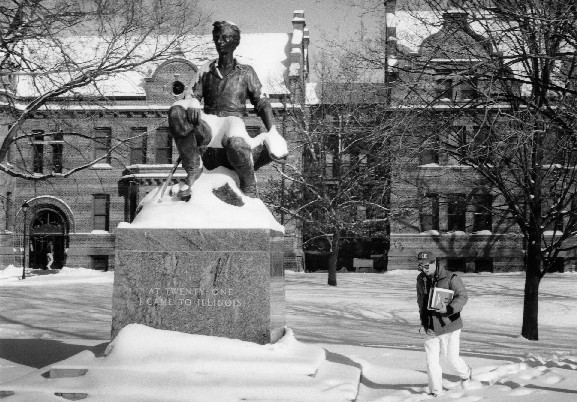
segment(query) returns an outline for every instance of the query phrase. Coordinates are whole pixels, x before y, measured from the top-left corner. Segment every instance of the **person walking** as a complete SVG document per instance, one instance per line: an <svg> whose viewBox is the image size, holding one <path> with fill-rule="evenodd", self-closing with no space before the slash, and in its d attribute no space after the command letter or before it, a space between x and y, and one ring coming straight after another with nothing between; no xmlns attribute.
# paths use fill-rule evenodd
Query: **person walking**
<svg viewBox="0 0 577 402"><path fill-rule="evenodd" d="M460 377L463 388L467 388L472 378L472 369L460 356L460 335L463 324L460 314L468 299L467 291L463 282L459 276L438 266L436 256L431 251L423 251L418 253L417 258L418 267L421 272L417 278L417 299L419 308L421 325L425 338L424 344L426 353L429 395L436 397L442 393L442 364L449 371ZM429 309L429 296L434 288L450 289L454 292L452 300L445 304L442 301L436 310Z"/></svg>
<svg viewBox="0 0 577 402"><path fill-rule="evenodd" d="M47 264L46 268L47 270L51 270L52 269L51 267L54 261L54 247L52 241L49 241L48 245L47 246Z"/></svg>

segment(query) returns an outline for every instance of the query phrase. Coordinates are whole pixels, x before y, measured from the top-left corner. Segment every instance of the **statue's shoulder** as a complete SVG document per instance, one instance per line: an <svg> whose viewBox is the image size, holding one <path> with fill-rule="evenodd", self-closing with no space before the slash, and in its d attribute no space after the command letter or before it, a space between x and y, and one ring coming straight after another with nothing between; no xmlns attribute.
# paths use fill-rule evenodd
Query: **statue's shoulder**
<svg viewBox="0 0 577 402"><path fill-rule="evenodd" d="M218 59L212 59L214 60L209 60L202 64L197 71L197 75L201 76L209 72L215 68L216 64L218 61Z"/></svg>
<svg viewBox="0 0 577 402"><path fill-rule="evenodd" d="M247 64L241 63L237 61L236 63L236 67L243 71L252 72L254 72L254 68L251 65Z"/></svg>

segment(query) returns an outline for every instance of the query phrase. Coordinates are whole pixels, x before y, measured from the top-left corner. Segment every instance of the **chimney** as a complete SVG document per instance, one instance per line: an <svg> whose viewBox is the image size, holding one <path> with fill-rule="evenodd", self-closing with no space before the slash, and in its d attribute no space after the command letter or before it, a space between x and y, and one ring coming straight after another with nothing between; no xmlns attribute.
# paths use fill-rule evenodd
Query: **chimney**
<svg viewBox="0 0 577 402"><path fill-rule="evenodd" d="M458 29L462 29L468 25L467 18L468 20L468 14L465 10L461 9L451 9L442 14L443 20L443 26L450 27Z"/></svg>
<svg viewBox="0 0 577 402"><path fill-rule="evenodd" d="M304 58L303 55L306 46L305 33L306 22L305 22L303 10L295 10L293 16L292 25L293 23L293 30L291 42L291 49L289 59L290 63L289 72L289 76L299 76L302 71Z"/></svg>
<svg viewBox="0 0 577 402"><path fill-rule="evenodd" d="M304 15L304 10L295 10L293 13L293 18L292 22L293 26L293 29L299 29L302 31L306 25Z"/></svg>
<svg viewBox="0 0 577 402"><path fill-rule="evenodd" d="M384 0L385 9L386 13L385 17L386 39L386 56L387 58L386 63L387 71L397 64L396 49L397 51L397 24L398 20L396 14L396 0Z"/></svg>
<svg viewBox="0 0 577 402"><path fill-rule="evenodd" d="M309 68L309 53L308 49L310 41L309 29L305 27L304 30L303 44L304 48L304 53L303 55L304 61L305 79L308 78Z"/></svg>
<svg viewBox="0 0 577 402"><path fill-rule="evenodd" d="M288 78L290 90L294 101L299 102L304 98L303 87L306 84L306 80L308 73L308 53L309 35L304 16L304 10L294 10L292 22L293 28L290 49Z"/></svg>

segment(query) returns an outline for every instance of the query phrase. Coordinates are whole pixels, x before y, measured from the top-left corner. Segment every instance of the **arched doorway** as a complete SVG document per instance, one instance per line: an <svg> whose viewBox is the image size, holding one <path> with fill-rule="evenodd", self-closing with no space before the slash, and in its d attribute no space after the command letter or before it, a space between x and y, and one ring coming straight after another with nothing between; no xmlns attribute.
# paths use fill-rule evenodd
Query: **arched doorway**
<svg viewBox="0 0 577 402"><path fill-rule="evenodd" d="M30 267L34 269L41 269L46 267L48 244L52 242L54 253L54 261L52 268L60 269L64 266L66 256L65 252L68 242L67 230L68 226L66 218L63 212L56 207L47 205L36 207L31 222L31 227L29 241L29 259Z"/></svg>

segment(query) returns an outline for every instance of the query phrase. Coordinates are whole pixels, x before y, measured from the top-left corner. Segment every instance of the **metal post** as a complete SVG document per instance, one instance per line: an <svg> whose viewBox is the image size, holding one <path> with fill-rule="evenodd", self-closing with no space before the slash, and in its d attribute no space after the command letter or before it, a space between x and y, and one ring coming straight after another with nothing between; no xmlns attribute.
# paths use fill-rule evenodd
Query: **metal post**
<svg viewBox="0 0 577 402"><path fill-rule="evenodd" d="M22 279L26 279L26 275L25 271L26 265L26 261L27 241L26 243L27 235L27 213L29 206L28 202L24 202L21 207L23 211L23 257L22 261L23 261L22 275Z"/></svg>

